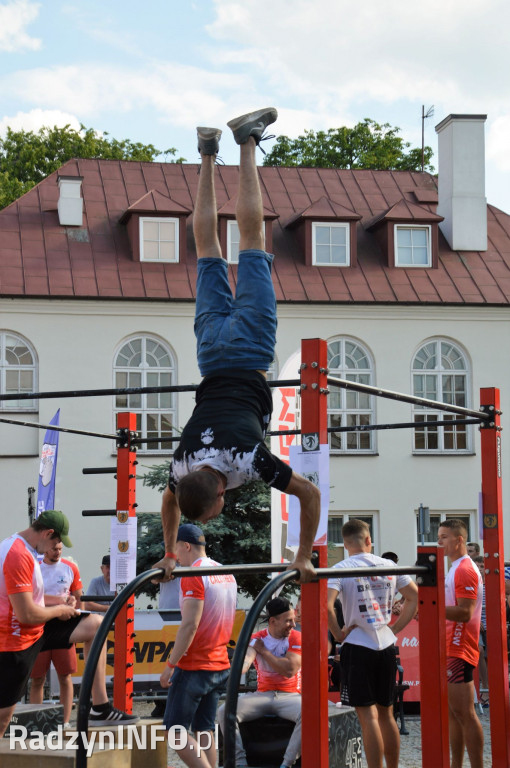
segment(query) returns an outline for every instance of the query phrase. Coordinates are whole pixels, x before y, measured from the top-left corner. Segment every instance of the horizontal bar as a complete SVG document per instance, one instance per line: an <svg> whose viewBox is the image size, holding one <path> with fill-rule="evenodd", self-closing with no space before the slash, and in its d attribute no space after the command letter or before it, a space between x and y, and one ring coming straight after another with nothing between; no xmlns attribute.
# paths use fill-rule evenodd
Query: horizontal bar
<svg viewBox="0 0 510 768"><path fill-rule="evenodd" d="M389 575L410 574L415 575L428 573L429 569L425 566L398 566L392 567L374 567L347 569L329 568L315 568L318 578L340 577L342 578L360 576ZM292 563L266 563L264 564L240 564L204 567L200 569L200 575L229 574L236 575L274 573L280 573L292 568ZM196 575L196 568L188 567L177 567L173 572L176 578Z"/></svg>
<svg viewBox="0 0 510 768"><path fill-rule="evenodd" d="M155 387L106 388L100 389L70 390L31 393L22 393L0 394L0 401L53 399L121 395L177 393L197 390L199 385L195 384L189 385L179 385ZM268 381L268 386L272 388L286 386L294 386L298 387L301 383L299 379L288 379L286 380Z"/></svg>
<svg viewBox="0 0 510 768"><path fill-rule="evenodd" d="M493 417L489 414L459 406L451 405L428 399L401 393L355 382L328 376L327 383L344 389L349 389L371 395L419 405L431 409L440 410L478 418L485 421Z"/></svg>
<svg viewBox="0 0 510 768"><path fill-rule="evenodd" d="M99 468L83 468L81 472L85 475L100 474L114 474L118 471L116 467L103 467Z"/></svg>
<svg viewBox="0 0 510 768"><path fill-rule="evenodd" d="M461 419L437 421L415 422L363 425L339 427L327 427L327 433L359 432L411 428L415 428L443 426L481 424L484 419L478 418L474 419ZM267 432L267 436L290 435L297 435L301 434L301 430L280 430Z"/></svg>
<svg viewBox="0 0 510 768"><path fill-rule="evenodd" d="M62 427L60 426L43 424L32 422L27 422L3 418L0 418L0 422L9 424L29 427L39 429L49 430L73 434L95 437L106 438L112 440L117 440L117 435L107 434ZM2 399L0 395L0 400Z"/></svg>
<svg viewBox="0 0 510 768"><path fill-rule="evenodd" d="M82 510L82 516L86 517L103 516L112 516L117 514L117 509L107 509L105 510Z"/></svg>

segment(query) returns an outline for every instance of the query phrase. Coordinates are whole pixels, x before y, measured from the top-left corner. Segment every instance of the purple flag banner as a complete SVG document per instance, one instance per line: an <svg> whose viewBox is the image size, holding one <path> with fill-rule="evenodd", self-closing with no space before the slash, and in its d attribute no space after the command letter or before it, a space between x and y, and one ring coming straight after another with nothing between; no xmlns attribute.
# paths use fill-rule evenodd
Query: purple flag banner
<svg viewBox="0 0 510 768"><path fill-rule="evenodd" d="M59 432L57 431L48 429L45 435L41 453L38 488L38 497L36 514L36 518L43 512L49 509L53 509L55 501L55 483L57 463ZM60 408L49 423L52 425L59 426Z"/></svg>

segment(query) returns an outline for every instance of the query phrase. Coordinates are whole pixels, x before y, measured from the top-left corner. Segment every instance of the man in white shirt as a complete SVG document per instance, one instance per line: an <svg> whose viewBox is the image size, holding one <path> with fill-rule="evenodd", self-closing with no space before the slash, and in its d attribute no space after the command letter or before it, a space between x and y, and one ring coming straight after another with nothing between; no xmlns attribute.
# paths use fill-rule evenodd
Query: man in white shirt
<svg viewBox="0 0 510 768"><path fill-rule="evenodd" d="M50 606L62 604L80 608L79 601L83 590L79 571L75 563L62 557L63 543L55 541L52 547L46 552L40 565L44 586L44 600L45 606ZM60 691L60 701L63 706L64 726L69 724L74 694L72 676L76 672L77 666L75 645L73 644L67 648L42 651L37 658L31 673L30 703L43 703L43 691L46 675L52 662L57 672Z"/></svg>
<svg viewBox="0 0 510 768"><path fill-rule="evenodd" d="M396 662L394 650L395 635L409 623L416 613L418 598L418 589L408 575L364 577L334 578L328 580L328 607L329 627L336 641L343 643L340 658L342 677L342 700L355 707L361 727L368 768L382 768L384 755L387 768L398 768L400 744L399 732L393 714L393 705L396 681ZM395 567L393 562L371 554L372 544L369 527L363 520L351 519L342 528L343 543L349 557L333 567L338 568ZM397 590L402 594L404 601L400 615L392 627L388 626L392 616L392 606ZM342 604L345 626L339 627L334 608L335 599L339 596Z"/></svg>

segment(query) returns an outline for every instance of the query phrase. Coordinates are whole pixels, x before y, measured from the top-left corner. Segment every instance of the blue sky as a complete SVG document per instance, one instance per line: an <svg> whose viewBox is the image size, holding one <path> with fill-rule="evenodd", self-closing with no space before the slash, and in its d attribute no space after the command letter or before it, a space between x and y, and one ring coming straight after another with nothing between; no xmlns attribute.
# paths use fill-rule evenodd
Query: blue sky
<svg viewBox="0 0 510 768"><path fill-rule="evenodd" d="M121 138L153 144L161 150L173 147L190 162L197 162L195 125L225 126L227 120L250 109L273 104L280 112L275 132L297 137L305 128L322 129L354 124L366 117L401 127L403 137L417 147L421 141L421 105L435 106L435 115L426 122L426 143L437 149L434 126L450 113L486 113L486 190L488 201L510 213L510 47L508 43L510 4L507 0L428 0L427 4L413 0L365 0L355 5L349 0L274 0L268 4L255 0L178 0L146 0L145 4L131 0L67 0L0 0L0 134L9 126L37 130L41 125L82 124ZM227 128L220 150L226 163L237 163L237 149Z"/></svg>

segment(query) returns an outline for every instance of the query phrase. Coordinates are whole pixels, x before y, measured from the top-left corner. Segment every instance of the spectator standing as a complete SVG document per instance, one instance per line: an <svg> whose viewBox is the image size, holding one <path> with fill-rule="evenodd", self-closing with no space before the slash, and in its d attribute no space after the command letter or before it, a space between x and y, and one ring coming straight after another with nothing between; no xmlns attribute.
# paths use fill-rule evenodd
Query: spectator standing
<svg viewBox="0 0 510 768"><path fill-rule="evenodd" d="M452 563L445 580L445 598L447 626L447 661L450 747L451 751L451 768L461 768L466 748L472 768L483 768L483 729L474 709L474 694L473 671L478 664L479 654L479 641L483 586L480 572L467 553L467 530L463 520L450 518L441 522L438 531L438 543Z"/></svg>
<svg viewBox="0 0 510 768"><path fill-rule="evenodd" d="M61 605L68 605L80 608L80 599L83 589L78 567L74 562L62 557L63 543L54 541L53 546L46 552L40 565L44 587L44 606ZM58 675L60 695L60 701L63 706L63 717L65 726L69 725L74 693L72 675L76 673L77 665L75 644L69 648L49 650L41 652L36 659L31 675L30 703L42 703L45 678L52 662Z"/></svg>
<svg viewBox="0 0 510 768"><path fill-rule="evenodd" d="M468 542L467 545L467 554L473 559L478 556L480 556L480 547L478 543L476 542Z"/></svg>
<svg viewBox="0 0 510 768"><path fill-rule="evenodd" d="M355 707L361 727L368 768L382 768L384 755L387 768L399 768L400 737L393 713L397 669L394 649L395 635L409 623L416 613L418 594L417 588L408 575L367 577L333 578L328 580L328 605L329 627L336 641L343 643L340 658L342 685L342 700ZM349 557L333 567L340 569L348 568L394 566L393 562L371 554L372 544L369 527L363 520L351 519L342 527L343 543ZM398 589L405 601L397 620L390 628L394 598ZM346 626L340 629L335 612L335 600L340 596Z"/></svg>
<svg viewBox="0 0 510 768"><path fill-rule="evenodd" d="M214 741L215 718L219 697L225 690L230 667L227 645L231 637L235 616L237 592L236 581L232 575L200 576L200 568L220 565L206 555L204 533L195 524L183 524L177 531L176 554L178 562L183 566L190 566L197 569L197 576L180 577L180 604L182 620L177 633L175 643L160 679L161 686L169 690L163 722L166 728L181 726L187 730L192 729L196 737L189 736L186 745L179 750L179 756L189 768L216 768L216 747ZM200 735L208 731L208 746L204 748ZM200 743L201 753L197 748Z"/></svg>
<svg viewBox="0 0 510 768"><path fill-rule="evenodd" d="M290 768L301 753L301 635L295 628L295 614L287 598L277 597L267 603L268 628L255 633L252 638L242 666L245 674L253 662L257 672L257 692L240 695L238 700L237 711L237 722L250 721L266 715L275 715L294 722L295 726L284 755L281 768ZM247 766L247 758L238 726L236 726L235 756L236 766ZM223 732L224 728L224 705L218 711L218 721Z"/></svg>

